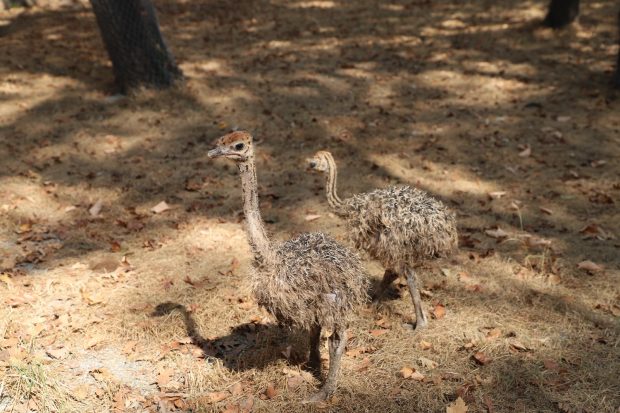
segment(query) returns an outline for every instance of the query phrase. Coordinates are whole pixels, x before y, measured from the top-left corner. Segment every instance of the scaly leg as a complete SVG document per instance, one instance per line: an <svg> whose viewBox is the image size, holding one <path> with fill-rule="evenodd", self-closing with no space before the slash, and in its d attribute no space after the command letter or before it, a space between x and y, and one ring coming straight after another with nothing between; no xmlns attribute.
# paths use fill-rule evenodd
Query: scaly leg
<svg viewBox="0 0 620 413"><path fill-rule="evenodd" d="M377 304L380 300L393 281L398 278L398 274L391 269L387 268L385 271L383 278L375 295L373 299L373 304Z"/></svg>
<svg viewBox="0 0 620 413"><path fill-rule="evenodd" d="M315 377L320 379L321 371L320 345L321 329L321 325L317 325L311 328L310 335L311 333L310 342L310 352L308 364L309 368Z"/></svg>
<svg viewBox="0 0 620 413"><path fill-rule="evenodd" d="M312 403L325 400L331 396L335 391L337 387L337 382L341 363L341 359L345 349L347 340L346 330L343 328L336 327L329 339L329 371L326 381L318 392L305 401L307 403Z"/></svg>
<svg viewBox="0 0 620 413"><path fill-rule="evenodd" d="M415 330L423 328L428 324L427 319L423 310L422 305L421 297L418 288L418 282L415 271L412 269L407 269L406 273L407 277L407 282L412 299L415 310L416 316L416 323Z"/></svg>

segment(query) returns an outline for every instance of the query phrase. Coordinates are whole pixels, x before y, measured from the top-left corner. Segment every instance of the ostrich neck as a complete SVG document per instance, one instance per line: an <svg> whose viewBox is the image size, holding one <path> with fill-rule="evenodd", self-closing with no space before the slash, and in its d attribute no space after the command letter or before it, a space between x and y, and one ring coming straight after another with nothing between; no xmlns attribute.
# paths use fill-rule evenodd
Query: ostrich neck
<svg viewBox="0 0 620 413"><path fill-rule="evenodd" d="M271 246L260 214L258 196L258 188L256 172L254 161L250 161L238 164L242 186L244 205L244 212L246 219L249 241L253 252L258 261L264 263L269 261Z"/></svg>
<svg viewBox="0 0 620 413"><path fill-rule="evenodd" d="M329 166L328 172L326 178L326 194L328 202L331 208L337 213L342 213L344 205L342 201L339 197L337 193L337 168L333 160L330 159L328 160Z"/></svg>

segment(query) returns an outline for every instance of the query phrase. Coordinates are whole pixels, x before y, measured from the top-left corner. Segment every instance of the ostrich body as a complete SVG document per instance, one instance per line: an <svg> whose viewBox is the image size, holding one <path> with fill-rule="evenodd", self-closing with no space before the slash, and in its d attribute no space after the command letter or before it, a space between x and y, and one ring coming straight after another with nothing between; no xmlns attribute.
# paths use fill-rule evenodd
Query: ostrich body
<svg viewBox="0 0 620 413"><path fill-rule="evenodd" d="M405 275L416 313L416 329L427 325L427 320L422 305L415 268L425 261L436 257L448 255L457 246L457 236L455 216L442 202L431 197L423 191L406 186L392 187L355 195L342 201L336 192L337 168L332 155L326 151L320 151L307 161L310 169L324 173L326 177L326 192L328 203L336 214L347 220L350 238L358 249L364 250L374 259L378 260L386 270L375 300L379 299L390 284L401 274Z"/></svg>
<svg viewBox="0 0 620 413"><path fill-rule="evenodd" d="M326 399L335 391L341 358L346 344L346 329L354 309L367 301L367 277L359 256L322 233L304 233L295 238L279 244L272 243L267 234L259 210L258 194L252 137L249 133L237 131L217 139L216 148L208 152L209 157L225 157L236 162L241 177L247 232L255 259L252 274L252 286L257 302L275 316L279 323L309 331L311 336L309 365L316 374L320 375L320 340L321 328L333 332L329 338L329 371L325 382L321 389L307 401L313 402Z"/></svg>

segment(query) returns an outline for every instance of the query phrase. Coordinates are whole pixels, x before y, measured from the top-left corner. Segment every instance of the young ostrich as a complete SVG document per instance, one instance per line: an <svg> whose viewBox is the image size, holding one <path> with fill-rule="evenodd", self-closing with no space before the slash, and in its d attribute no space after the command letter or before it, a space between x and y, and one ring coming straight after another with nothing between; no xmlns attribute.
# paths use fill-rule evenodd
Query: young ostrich
<svg viewBox="0 0 620 413"><path fill-rule="evenodd" d="M374 259L378 260L385 268L385 273L375 298L376 302L392 282L400 275L405 275L415 310L416 318L416 330L427 326L427 319L422 307L415 267L428 259L449 254L457 246L457 235L455 217L444 204L418 189L405 186L387 188L359 194L343 201L338 197L336 189L337 167L331 154L326 151L320 151L306 161L309 169L326 174L326 192L328 203L335 213L347 220L350 237L358 249L363 249Z"/></svg>
<svg viewBox="0 0 620 413"><path fill-rule="evenodd" d="M325 382L321 389L307 401L314 402L328 398L336 389L341 358L347 341L346 330L353 309L367 301L367 275L357 254L340 245L331 238L321 233L306 233L280 244L274 244L268 237L259 210L258 191L252 137L248 132L237 131L218 138L214 149L207 153L210 158L225 157L236 162L241 180L248 237L255 259L252 280L253 291L258 303L274 315L280 324L296 327L310 332L310 352L309 365L316 375L320 375L320 342L321 328L333 332L329 338L329 371Z"/></svg>

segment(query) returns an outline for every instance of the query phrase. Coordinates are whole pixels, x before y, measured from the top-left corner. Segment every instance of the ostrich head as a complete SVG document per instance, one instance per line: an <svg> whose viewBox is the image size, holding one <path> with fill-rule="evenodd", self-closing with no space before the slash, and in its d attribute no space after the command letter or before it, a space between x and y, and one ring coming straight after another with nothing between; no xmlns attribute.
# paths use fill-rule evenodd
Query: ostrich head
<svg viewBox="0 0 620 413"><path fill-rule="evenodd" d="M317 172L328 173L330 169L333 162L333 158L330 152L326 151L319 151L312 157L306 159L306 162L308 170Z"/></svg>
<svg viewBox="0 0 620 413"><path fill-rule="evenodd" d="M225 157L236 162L246 162L254 158L254 154L253 141L252 137L248 132L242 131L236 131L220 137L216 141L216 147L208 152L209 158Z"/></svg>

